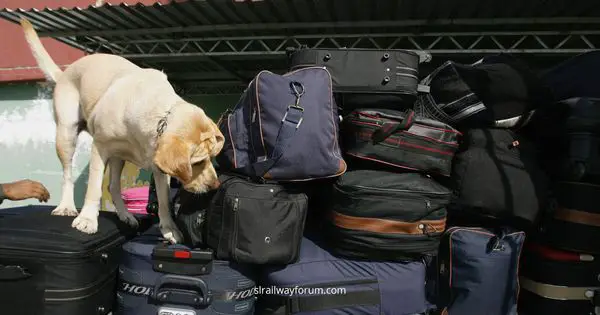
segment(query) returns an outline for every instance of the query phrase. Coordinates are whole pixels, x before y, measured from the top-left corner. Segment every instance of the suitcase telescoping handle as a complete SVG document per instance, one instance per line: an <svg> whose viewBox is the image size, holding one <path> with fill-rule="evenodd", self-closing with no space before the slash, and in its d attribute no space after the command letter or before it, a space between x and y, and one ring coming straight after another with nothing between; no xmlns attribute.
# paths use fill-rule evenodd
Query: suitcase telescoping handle
<svg viewBox="0 0 600 315"><path fill-rule="evenodd" d="M209 306L212 302L212 294L207 285L202 279L193 277L174 275L164 275L156 282L151 298L155 301L159 301L160 303L179 304L195 306ZM181 288L189 288L186 290Z"/></svg>
<svg viewBox="0 0 600 315"><path fill-rule="evenodd" d="M372 140L375 144L385 140L395 132L398 130L409 130L414 123L415 117L415 112L411 109L407 109L405 117L401 117L386 115L384 116L397 119L401 122L386 122L378 129L372 134Z"/></svg>

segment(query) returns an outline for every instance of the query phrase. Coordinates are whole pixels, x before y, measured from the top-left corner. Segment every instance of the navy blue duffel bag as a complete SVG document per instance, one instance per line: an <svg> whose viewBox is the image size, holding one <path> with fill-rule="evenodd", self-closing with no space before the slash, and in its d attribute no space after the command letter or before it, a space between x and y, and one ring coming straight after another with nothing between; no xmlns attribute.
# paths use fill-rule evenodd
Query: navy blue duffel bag
<svg viewBox="0 0 600 315"><path fill-rule="evenodd" d="M164 243L159 228L155 225L146 232L123 245L123 254L119 270L116 315L180 314L185 315L254 315L255 291L256 287L249 269L231 262L215 260L211 250L190 249L181 245L171 245Z"/></svg>
<svg viewBox="0 0 600 315"><path fill-rule="evenodd" d="M518 268L520 255L525 239L525 233L507 228L491 229L466 227L452 227L446 231L441 241L438 256L438 299L437 303L442 315L517 315L517 300L519 292Z"/></svg>
<svg viewBox="0 0 600 315"><path fill-rule="evenodd" d="M426 266L422 261L406 262L378 262L350 260L335 257L308 238L303 238L300 251L300 260L283 268L279 267L265 268L259 282L265 291L261 292L257 314L298 315L363 315L367 314L380 315L404 315L421 314L429 311L431 307L426 300L425 283Z"/></svg>
<svg viewBox="0 0 600 315"><path fill-rule="evenodd" d="M337 108L332 93L332 75L323 67L308 67L281 75L266 71L262 71L253 79L233 110L227 110L218 123L219 127L225 138L223 149L217 157L217 161L223 170L232 171L255 178L290 181L332 177L343 174L347 167L342 157L338 139L339 127L339 118Z"/></svg>

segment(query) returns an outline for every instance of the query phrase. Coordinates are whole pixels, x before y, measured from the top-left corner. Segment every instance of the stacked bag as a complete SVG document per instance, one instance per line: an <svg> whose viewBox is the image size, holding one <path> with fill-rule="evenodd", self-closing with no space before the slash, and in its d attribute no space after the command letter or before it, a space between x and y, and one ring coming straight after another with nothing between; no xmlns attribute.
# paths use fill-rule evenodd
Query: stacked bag
<svg viewBox="0 0 600 315"><path fill-rule="evenodd" d="M596 314L600 313L600 264L599 260L600 246L598 239L600 235L600 213L595 203L600 192L599 146L600 126L600 99L595 88L591 89L586 84L562 84L554 87L555 94L563 99L540 110L532 119L532 133L537 136L537 141L543 144L546 170L551 177L552 196L539 230L525 248L520 281L522 288L519 304L520 311L524 314L579 315ZM585 73L594 69L594 52L575 57L556 68L548 74L550 82L562 82L563 78L552 77L553 72L562 76L572 77L575 73Z"/></svg>
<svg viewBox="0 0 600 315"><path fill-rule="evenodd" d="M256 75L234 108L225 112L218 123L226 142L215 162L221 186L203 194L189 193L172 181L170 207L184 238L183 244L172 245L163 239L156 223L157 202L154 184L150 183L146 214L135 214L141 220L137 233L118 219L114 213L100 213L98 233L87 235L70 228L70 218L50 215L51 207L25 207L3 210L0 214L0 303L7 312L17 314L182 315L324 315L328 314L453 315L581 315L600 314L600 240L600 214L593 199L600 193L600 93L587 82L566 85L563 78L578 79L574 74L600 70L595 53L581 55L545 73L545 82L517 58L504 54L489 56L469 65L447 61L419 82L419 66L431 56L403 50L334 49L289 49L290 72L280 75L265 70Z"/></svg>
<svg viewBox="0 0 600 315"><path fill-rule="evenodd" d="M548 185L546 176L539 164L538 146L521 130L526 126L536 109L547 102L548 95L541 81L520 61L508 55L498 55L484 58L470 65L448 61L435 70L420 83L429 87L429 92L420 96L415 105L415 109L420 115L437 119L458 129L463 135L459 147L453 160L449 186L453 192L448 209L448 228L442 237L437 262L437 272L432 272L435 286L431 289L438 308L442 313L451 315L478 314L516 315L519 290L518 267L526 232L536 227L540 219L540 214L547 204Z"/></svg>

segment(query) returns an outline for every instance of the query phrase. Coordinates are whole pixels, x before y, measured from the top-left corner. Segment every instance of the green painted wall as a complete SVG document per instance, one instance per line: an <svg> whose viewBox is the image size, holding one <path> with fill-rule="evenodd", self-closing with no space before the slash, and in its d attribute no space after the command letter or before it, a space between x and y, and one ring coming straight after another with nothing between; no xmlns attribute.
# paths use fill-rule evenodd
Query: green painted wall
<svg viewBox="0 0 600 315"><path fill-rule="evenodd" d="M39 84L5 84L0 86L0 183L4 183L27 178L42 182L50 190L51 197L49 204L56 205L60 200L62 177L62 169L55 150L55 124L53 118L51 95L51 90ZM74 163L75 191L76 207L82 206L87 183L88 165L91 137L83 132L79 139ZM208 115L216 121L224 110L237 102L239 95L208 95L185 97L191 102L202 107ZM35 200L27 200L20 202L5 201L0 208L39 203ZM145 182L149 179L149 173L143 170L136 174L137 180L127 180L128 183Z"/></svg>

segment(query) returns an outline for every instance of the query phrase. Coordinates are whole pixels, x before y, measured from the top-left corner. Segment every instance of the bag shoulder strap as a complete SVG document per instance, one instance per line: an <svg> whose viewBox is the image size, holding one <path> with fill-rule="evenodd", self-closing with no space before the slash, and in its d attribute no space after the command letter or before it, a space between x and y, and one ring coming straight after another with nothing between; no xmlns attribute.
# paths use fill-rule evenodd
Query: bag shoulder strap
<svg viewBox="0 0 600 315"><path fill-rule="evenodd" d="M311 312L334 309L358 305L377 305L381 304L380 291L377 289L366 291L352 291L337 295L309 295L289 297L286 298L285 307L285 314L288 315L307 312Z"/></svg>
<svg viewBox="0 0 600 315"><path fill-rule="evenodd" d="M295 104L289 105L281 121L281 123L277 138L273 150L268 158L250 165L248 166L251 168L249 174L254 174L259 177L263 177L281 158L303 121L304 109L299 102L304 93L304 86L299 82L293 81L290 82L290 86L296 98Z"/></svg>

